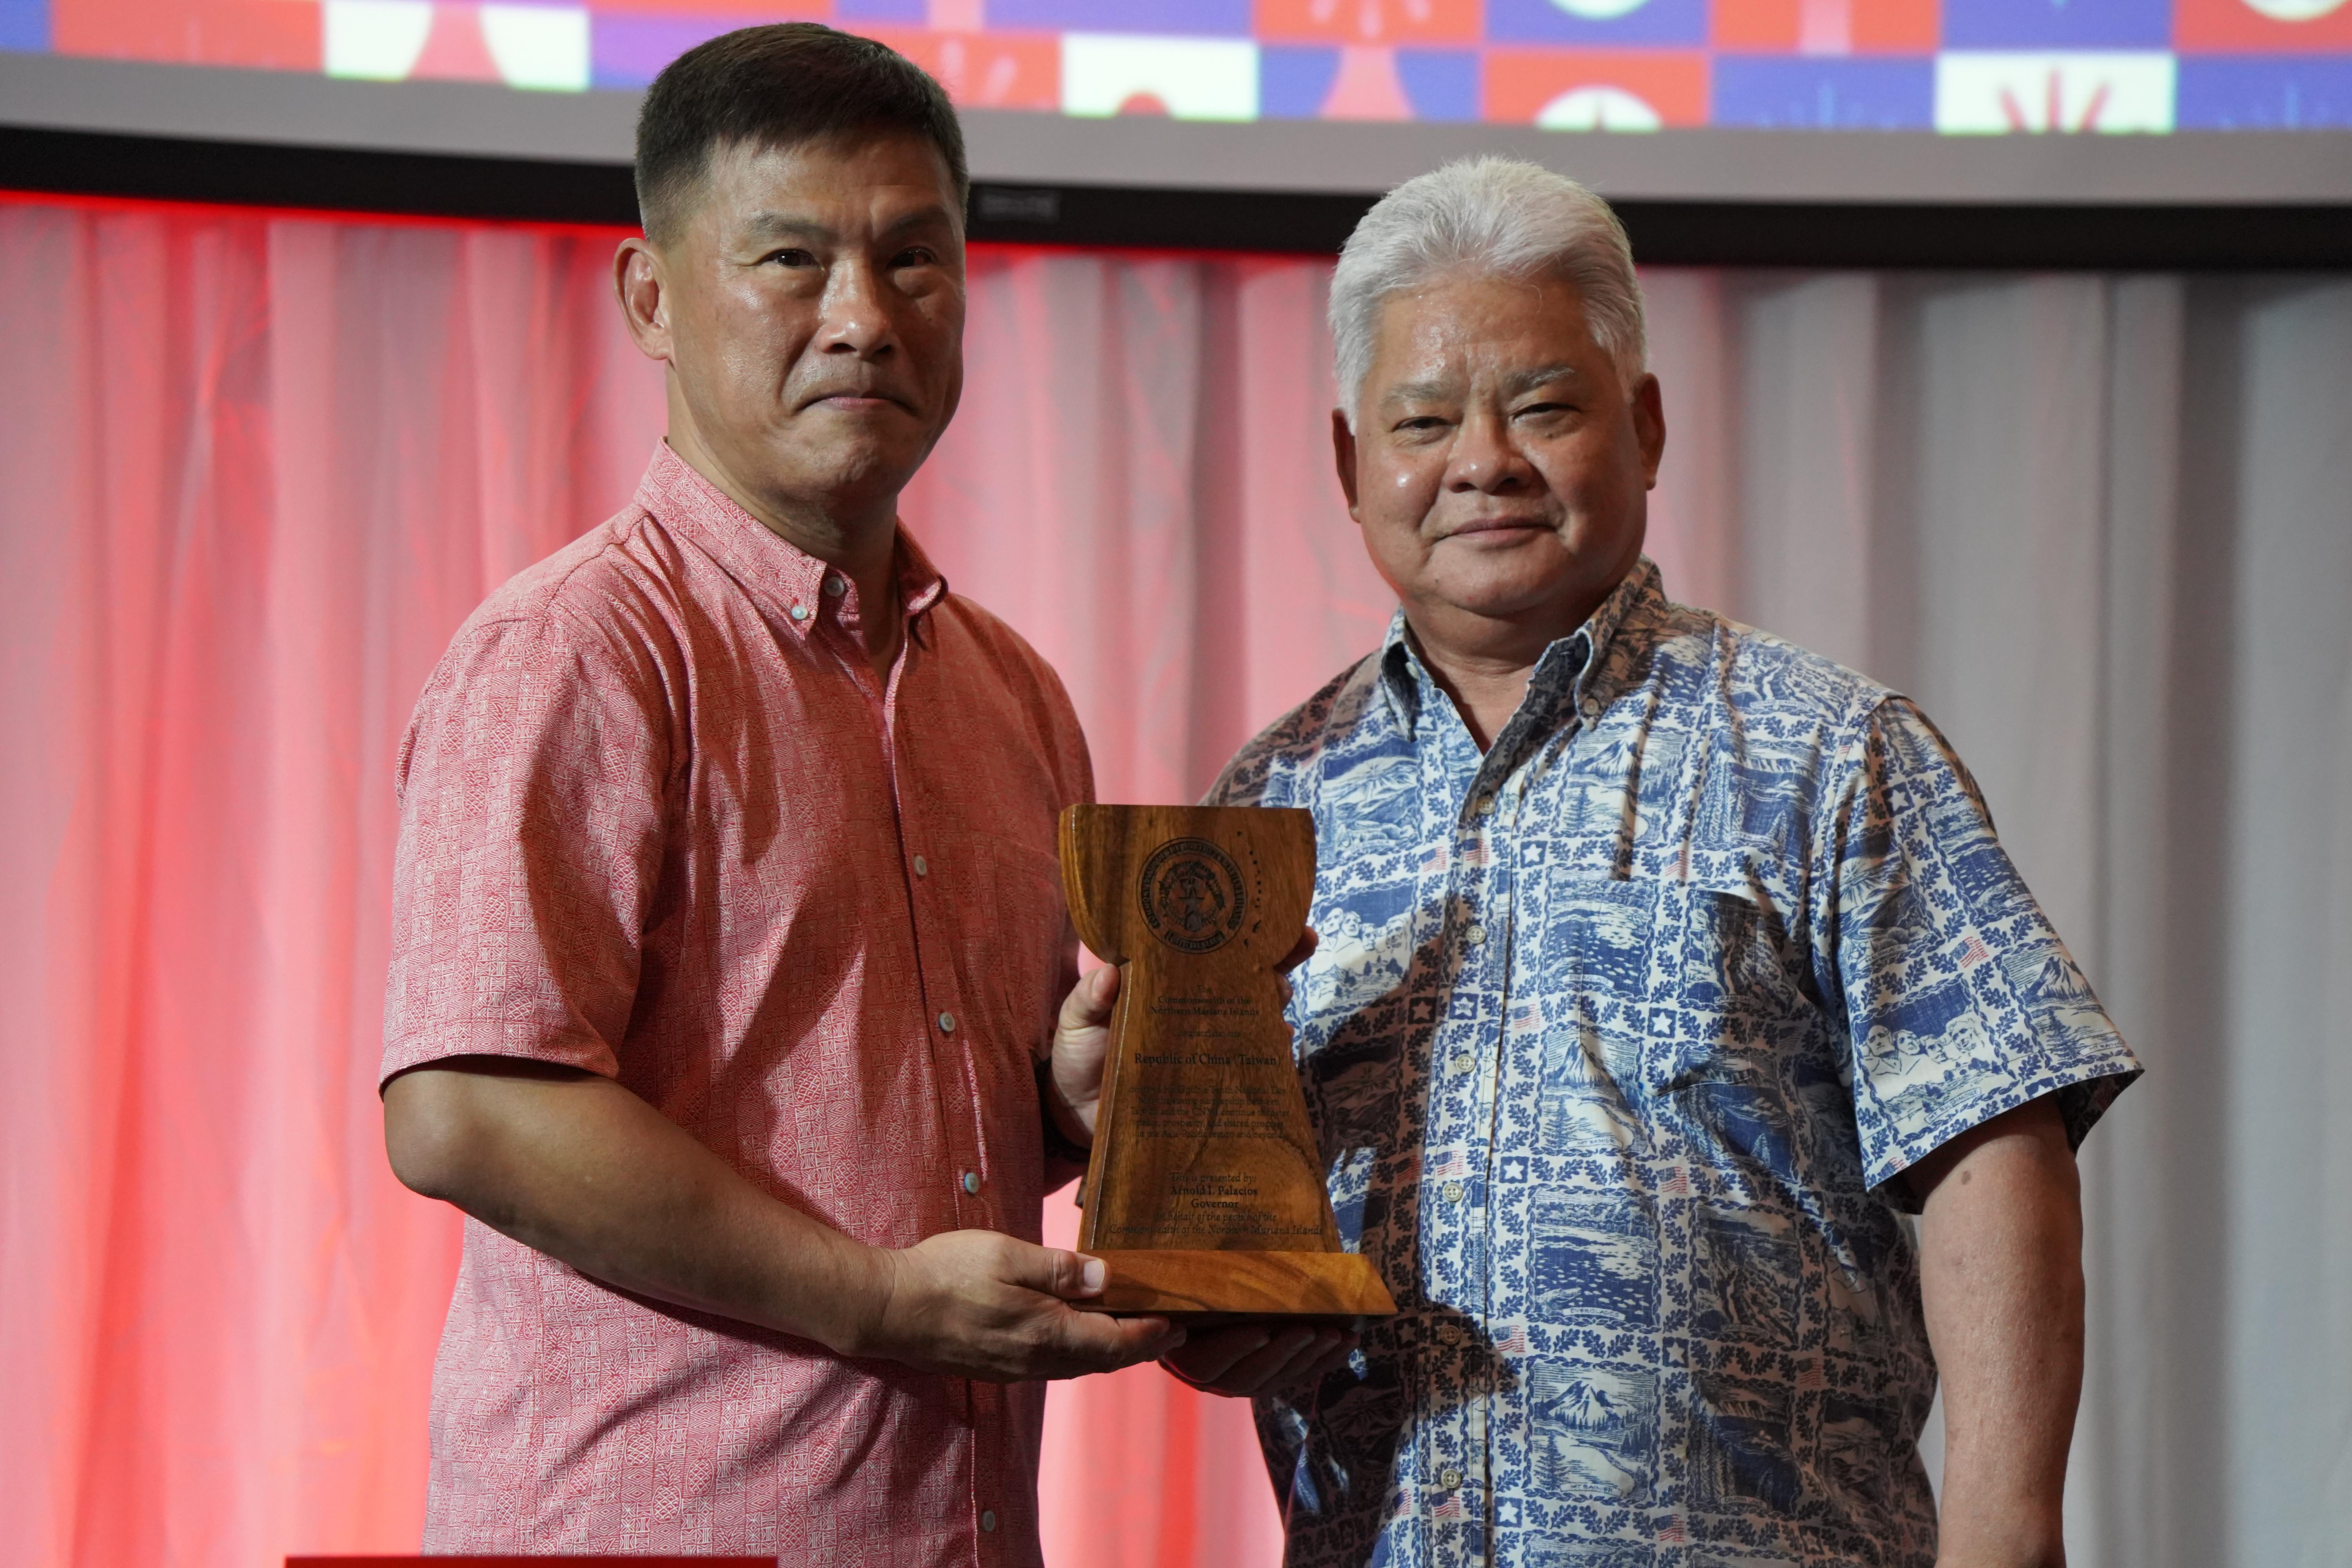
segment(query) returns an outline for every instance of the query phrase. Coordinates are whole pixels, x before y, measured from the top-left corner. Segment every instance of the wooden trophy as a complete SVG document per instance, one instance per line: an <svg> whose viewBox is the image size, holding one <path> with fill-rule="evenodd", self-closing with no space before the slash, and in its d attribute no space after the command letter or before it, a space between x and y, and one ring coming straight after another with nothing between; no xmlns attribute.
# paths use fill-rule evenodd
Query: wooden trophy
<svg viewBox="0 0 2352 1568"><path fill-rule="evenodd" d="M1122 972L1087 1175L1079 1249L1103 1258L1108 1275L1100 1299L1072 1304L1120 1314L1348 1317L1393 1314L1393 1300L1368 1260L1342 1249L1296 1068L1277 967L1302 936L1314 885L1314 838L1310 814L1288 809L1074 805L1060 817L1060 857L1069 907L1082 941Z"/></svg>

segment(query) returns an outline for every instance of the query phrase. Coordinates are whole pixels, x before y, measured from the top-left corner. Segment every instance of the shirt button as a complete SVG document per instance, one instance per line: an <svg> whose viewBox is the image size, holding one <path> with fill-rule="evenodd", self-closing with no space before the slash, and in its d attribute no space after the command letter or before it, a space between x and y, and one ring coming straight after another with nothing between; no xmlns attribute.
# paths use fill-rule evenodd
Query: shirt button
<svg viewBox="0 0 2352 1568"><path fill-rule="evenodd" d="M956 1027L956 1020L951 1012L942 1011L938 1017L938 1026L943 1033L952 1034Z"/></svg>
<svg viewBox="0 0 2352 1568"><path fill-rule="evenodd" d="M1468 1052L1458 1052L1453 1057L1451 1066L1456 1073L1468 1073L1475 1065L1474 1058Z"/></svg>
<svg viewBox="0 0 2352 1568"><path fill-rule="evenodd" d="M829 574L824 579L822 591L828 596L839 598L846 593L846 584L843 578L835 574Z"/></svg>
<svg viewBox="0 0 2352 1568"><path fill-rule="evenodd" d="M976 1172L967 1171L962 1173L961 1184L963 1190L968 1194L976 1194L979 1191L982 1184L980 1175Z"/></svg>
<svg viewBox="0 0 2352 1568"><path fill-rule="evenodd" d="M1441 1473L1441 1479L1444 1486L1448 1489L1459 1488L1464 1480L1463 1473L1457 1467L1446 1466Z"/></svg>
<svg viewBox="0 0 2352 1568"><path fill-rule="evenodd" d="M924 856L919 854L913 857L912 864L915 874L918 878L923 878L928 876L928 862Z"/></svg>
<svg viewBox="0 0 2352 1568"><path fill-rule="evenodd" d="M802 604L795 603L790 606L789 613L791 618L796 622L803 622L808 619L810 612L807 606Z"/></svg>
<svg viewBox="0 0 2352 1568"><path fill-rule="evenodd" d="M983 1532L993 1532L997 1527L997 1518L992 1510L982 1510L980 1516L980 1527Z"/></svg>
<svg viewBox="0 0 2352 1568"><path fill-rule="evenodd" d="M1460 1203L1465 1194L1465 1185L1459 1180L1449 1180L1443 1184L1442 1192L1444 1198L1448 1203Z"/></svg>
<svg viewBox="0 0 2352 1568"><path fill-rule="evenodd" d="M1496 809L1496 804L1495 797L1491 793L1478 797L1475 808L1478 815L1485 816L1492 815Z"/></svg>
<svg viewBox="0 0 2352 1568"><path fill-rule="evenodd" d="M1464 1329L1457 1323L1448 1322L1440 1325L1438 1332L1440 1340L1444 1342L1450 1344L1459 1343L1464 1338Z"/></svg>
<svg viewBox="0 0 2352 1568"><path fill-rule="evenodd" d="M1483 943L1486 938L1486 931L1483 924L1472 924L1465 932L1467 942L1474 945Z"/></svg>

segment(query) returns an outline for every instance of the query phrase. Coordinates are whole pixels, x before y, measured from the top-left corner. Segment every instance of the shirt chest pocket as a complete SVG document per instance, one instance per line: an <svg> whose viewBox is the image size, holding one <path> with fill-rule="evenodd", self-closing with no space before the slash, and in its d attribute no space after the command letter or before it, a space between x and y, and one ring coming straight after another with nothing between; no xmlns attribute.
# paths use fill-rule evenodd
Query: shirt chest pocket
<svg viewBox="0 0 2352 1568"><path fill-rule="evenodd" d="M1601 1142L1622 1149L1639 1138L1667 1097L1685 1095L1699 1084L1755 1084L1784 1079L1785 1055L1816 1038L1812 1007L1792 977L1786 931L1750 890L1669 879L1555 872L1547 888L1538 963L1541 988L1526 1005L1543 1030L1539 1134L1547 1145L1566 1151Z"/></svg>
<svg viewBox="0 0 2352 1568"><path fill-rule="evenodd" d="M1660 899L1661 911L1672 909L1671 928L1658 936L1666 959L1649 1023L1644 1075L1662 1115L1679 1128L1696 1156L1723 1174L1753 1203L1822 1176L1822 1132L1851 1120L1844 1089L1828 1051L1821 1010L1808 983L1801 936L1793 938L1769 899L1750 889L1691 884Z"/></svg>

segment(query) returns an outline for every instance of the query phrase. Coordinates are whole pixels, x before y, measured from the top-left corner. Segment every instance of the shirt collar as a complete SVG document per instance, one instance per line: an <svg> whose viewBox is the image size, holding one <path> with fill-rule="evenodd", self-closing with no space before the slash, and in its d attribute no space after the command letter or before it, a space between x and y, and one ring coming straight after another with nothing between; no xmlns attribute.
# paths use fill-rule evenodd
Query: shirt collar
<svg viewBox="0 0 2352 1568"><path fill-rule="evenodd" d="M1531 676L1528 700L1550 706L1555 722L1567 717L1558 710L1563 700L1572 700L1574 710L1590 719L1612 700L1622 679L1611 673L1628 668L1619 643L1633 609L1664 603L1661 577L1655 563L1643 554L1577 631L1547 646ZM1382 685L1392 714L1408 738L1413 735L1423 703L1438 690L1413 643L1402 606L1393 615L1380 654Z"/></svg>
<svg viewBox="0 0 2352 1568"><path fill-rule="evenodd" d="M773 623L803 638L829 616L837 620L856 589L823 561L799 549L767 528L674 451L666 441L660 442L637 490L636 502L666 525L682 528L763 607ZM898 590L912 635L923 612L936 605L948 591L943 575L901 522L897 529L894 558ZM828 594L828 578L839 584Z"/></svg>

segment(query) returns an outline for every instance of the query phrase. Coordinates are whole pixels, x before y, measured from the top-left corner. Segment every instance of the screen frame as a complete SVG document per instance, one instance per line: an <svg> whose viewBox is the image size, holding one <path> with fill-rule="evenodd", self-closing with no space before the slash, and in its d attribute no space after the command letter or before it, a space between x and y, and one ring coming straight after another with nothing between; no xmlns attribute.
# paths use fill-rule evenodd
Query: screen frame
<svg viewBox="0 0 2352 1568"><path fill-rule="evenodd" d="M1337 193L1379 192L1450 158L1484 151L1522 156L1581 179L1613 200L1821 203L2352 205L2352 132L1972 136L1927 133L1671 130L1645 133L1558 132L1509 125L1263 121L1234 123L966 110L962 113L974 181L1009 184ZM0 123L22 128L381 152L627 165L640 93L624 91L534 92L478 83L354 81L308 74L0 53Z"/></svg>
<svg viewBox="0 0 2352 1568"><path fill-rule="evenodd" d="M1781 268L2352 271L2352 200L2338 193L2352 175L2352 135L2224 137L2196 190L2232 193L2232 200L2129 200L2128 192L2169 191L2147 162L2166 138L2025 137L1965 143L1940 179L1894 180L1883 165L1852 169L1818 135L1771 136L1763 153L1804 164L1780 185L1726 178L1720 163L1677 169L1672 159L1757 139L1730 132L1567 137L1495 127L1307 126L1286 160L1253 155L1268 126L1097 121L973 112L965 116L976 169L968 230L974 240L1027 245L1331 255L1386 186L1460 152L1528 151L1609 194L1643 264ZM0 58L0 191L540 224L633 226L636 216L628 156L635 95L539 95L471 84L350 82L286 74L90 61ZM1379 143L1370 158L1335 140ZM2053 199L2088 187L2100 200Z"/></svg>

